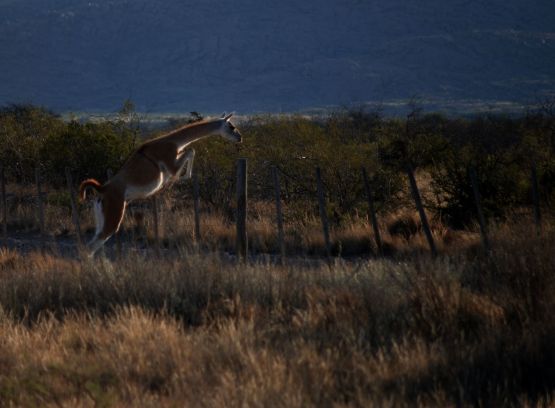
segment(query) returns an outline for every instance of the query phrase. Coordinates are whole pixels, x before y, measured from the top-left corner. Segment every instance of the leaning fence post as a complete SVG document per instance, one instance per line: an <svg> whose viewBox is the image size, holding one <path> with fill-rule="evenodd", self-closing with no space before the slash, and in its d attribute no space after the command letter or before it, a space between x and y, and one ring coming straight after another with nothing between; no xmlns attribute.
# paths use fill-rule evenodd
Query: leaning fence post
<svg viewBox="0 0 555 408"><path fill-rule="evenodd" d="M383 250L380 232L376 214L374 206L374 202L372 193L366 170L363 166L362 168L362 172L368 203L368 208L369 216L373 229L375 239L377 248L378 254L383 255Z"/></svg>
<svg viewBox="0 0 555 408"><path fill-rule="evenodd" d="M76 239L77 245L81 246L82 242L81 237L81 232L79 218L78 209L75 197L75 192L73 184L71 172L68 166L65 170L66 179L69 193L72 212L72 218L75 229Z"/></svg>
<svg viewBox="0 0 555 408"><path fill-rule="evenodd" d="M35 178L37 193L37 205L39 221L40 232L43 237L45 233L44 208L42 198L41 179L39 166L35 170Z"/></svg>
<svg viewBox="0 0 555 408"><path fill-rule="evenodd" d="M329 261L331 257L331 247L330 242L329 227L326 208L322 181L321 176L321 170L317 166L316 171L317 186L319 205L319 211L322 224L327 256Z"/></svg>
<svg viewBox="0 0 555 408"><path fill-rule="evenodd" d="M421 221L431 252L433 256L437 256L437 251L433 237L424 208L422 202L421 198L415 178L413 169L411 165L407 165L406 170L410 185L411 193L415 202Z"/></svg>
<svg viewBox="0 0 555 408"><path fill-rule="evenodd" d="M530 178L531 176L532 195L534 206L534 216L536 227L537 234L540 235L541 233L541 218L540 201L538 184L537 175L537 170L536 165L534 162L531 166L531 171Z"/></svg>
<svg viewBox="0 0 555 408"><path fill-rule="evenodd" d="M248 247L248 242L246 226L247 208L247 159L242 158L237 161L237 240L236 244L237 248L237 253L245 263L247 259Z"/></svg>
<svg viewBox="0 0 555 408"><path fill-rule="evenodd" d="M2 206L2 231L4 242L6 242L8 236L7 231L7 201L5 181L5 175L4 166L0 166L0 181L1 189L0 187Z"/></svg>
<svg viewBox="0 0 555 408"><path fill-rule="evenodd" d="M485 219L482 209L481 202L481 198L479 193L477 177L476 171L473 167L469 167L469 174L472 186L474 198L475 203L477 212L483 246L486 251L489 251L490 247L487 231Z"/></svg>
<svg viewBox="0 0 555 408"><path fill-rule="evenodd" d="M276 166L272 166L272 174L275 192L276 216L276 220L278 232L278 242L280 253L280 262L283 264L285 260L285 249L284 236L283 219L281 201L281 193L279 181L279 177L278 170Z"/></svg>
<svg viewBox="0 0 555 408"><path fill-rule="evenodd" d="M196 173L193 173L193 196L194 218L194 240L198 247L201 238L200 227L200 207L199 188L198 177Z"/></svg>

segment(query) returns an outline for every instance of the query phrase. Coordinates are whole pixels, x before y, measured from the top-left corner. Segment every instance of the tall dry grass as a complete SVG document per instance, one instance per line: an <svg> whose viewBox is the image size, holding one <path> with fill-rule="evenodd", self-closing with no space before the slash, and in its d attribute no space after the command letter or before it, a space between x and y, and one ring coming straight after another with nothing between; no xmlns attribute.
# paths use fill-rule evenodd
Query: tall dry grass
<svg viewBox="0 0 555 408"><path fill-rule="evenodd" d="M200 217L201 238L195 242L193 205L191 199L177 188L159 195L159 230L161 245L168 249L184 248L188 250L199 248L211 251L234 252L236 231L234 209L230 205L227 211L202 205ZM326 252L321 223L315 200L314 203L283 203L286 253L297 256L324 256ZM400 209L378 215L385 253L389 255L410 255L429 251L416 210L405 200L399 203ZM376 255L377 251L367 214L357 212L340 220L330 219L331 251L333 255L346 257ZM39 220L36 193L32 186L9 185L8 216L8 236L21 240L35 240L39 232ZM254 201L249 203L248 221L247 225L250 247L253 253L279 253L274 202ZM53 189L46 186L44 205L46 234L49 243L75 241L75 230L71 215L70 199L67 191ZM143 200L134 203L127 209L119 236L127 248L151 246L154 242L154 219L151 200ZM477 231L456 231L448 228L429 214L438 249L443 253L458 252L462 246L470 247L478 245L480 241ZM96 231L90 203L79 204L80 228L86 242ZM112 237L107 246L113 246L115 241Z"/></svg>
<svg viewBox="0 0 555 408"><path fill-rule="evenodd" d="M239 265L226 258L186 252L160 259L134 254L114 262L100 259L86 263L37 253L22 254L4 249L0 254L0 405L7 406L474 406L527 406L552 405L555 388L555 324L552 318L555 304L555 261L552 255L555 232L548 228L540 238L526 225L512 225L494 230L494 249L489 255L477 250L431 258L425 254L350 262L338 261L332 265L312 263L277 266L265 263Z"/></svg>

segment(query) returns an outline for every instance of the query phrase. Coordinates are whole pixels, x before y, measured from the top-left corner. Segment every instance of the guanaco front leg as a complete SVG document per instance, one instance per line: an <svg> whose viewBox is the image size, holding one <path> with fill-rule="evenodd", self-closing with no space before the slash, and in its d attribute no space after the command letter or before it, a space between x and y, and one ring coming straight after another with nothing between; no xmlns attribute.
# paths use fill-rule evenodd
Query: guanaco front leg
<svg viewBox="0 0 555 408"><path fill-rule="evenodd" d="M179 179L186 165L185 179L190 179L192 176L193 163L195 155L195 150L193 149L187 150L189 151L179 153L175 163L177 169L178 169L174 176L174 180Z"/></svg>
<svg viewBox="0 0 555 408"><path fill-rule="evenodd" d="M192 176L192 170L195 153L195 149L189 149L191 150L179 152L174 162L170 166L166 166L162 163L161 170L164 175L164 179L163 184L165 188L178 181L182 174L184 169L186 168L185 173L185 178L189 180Z"/></svg>

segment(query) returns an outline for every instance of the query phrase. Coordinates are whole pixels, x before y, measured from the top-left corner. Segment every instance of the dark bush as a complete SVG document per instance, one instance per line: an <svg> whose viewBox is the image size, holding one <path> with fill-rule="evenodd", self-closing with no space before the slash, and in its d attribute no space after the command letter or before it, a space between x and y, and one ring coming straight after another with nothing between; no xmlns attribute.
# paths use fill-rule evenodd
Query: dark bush
<svg viewBox="0 0 555 408"><path fill-rule="evenodd" d="M4 167L7 179L20 183L31 182L34 178L34 170L40 163L40 150L45 140L51 136L63 131L66 126L60 117L43 108L29 105L9 105L0 108L0 161Z"/></svg>
<svg viewBox="0 0 555 408"><path fill-rule="evenodd" d="M545 143L546 133L538 126L532 126L527 118L513 118L501 116L485 116L464 120L451 120L444 129L444 136L449 145L442 153L436 157L430 169L433 180L432 185L438 199L436 209L441 212L442 219L457 228L466 227L476 219L476 209L470 177L471 168L475 170L483 211L489 220L499 220L505 218L509 210L531 205L530 169L533 164L539 167L543 192L550 191L548 176L553 158L541 145Z"/></svg>
<svg viewBox="0 0 555 408"><path fill-rule="evenodd" d="M121 117L114 121L107 121L100 123L80 123L74 120L67 123L60 117L44 108L27 105L9 105L0 109L0 158L8 180L19 183L31 183L34 179L34 171L38 166L49 184L57 186L65 185L65 167L72 169L76 181L86 177L94 177L104 181L108 167L116 170L121 166L136 144L138 130L136 126L126 121ZM121 110L128 117L130 112Z"/></svg>
<svg viewBox="0 0 555 408"><path fill-rule="evenodd" d="M116 124L109 122L98 124L83 124L73 121L66 125L63 131L49 135L44 141L40 149L40 156L48 179L51 183L60 185L65 182L64 170L67 166L72 170L74 177L79 180L89 177L105 180L107 169L118 170L133 150L135 135L130 129L120 127Z"/></svg>

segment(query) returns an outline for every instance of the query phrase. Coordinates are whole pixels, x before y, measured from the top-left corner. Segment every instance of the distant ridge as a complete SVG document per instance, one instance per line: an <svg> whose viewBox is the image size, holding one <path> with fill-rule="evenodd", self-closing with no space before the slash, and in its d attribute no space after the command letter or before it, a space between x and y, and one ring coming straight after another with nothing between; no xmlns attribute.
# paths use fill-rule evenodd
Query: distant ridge
<svg viewBox="0 0 555 408"><path fill-rule="evenodd" d="M163 1L135 0L86 1L82 0L0 0L0 103L25 102L41 104L57 111L114 111L128 98L134 101L138 110L146 112L188 111L215 112L233 109L241 113L264 112L287 112L336 106L350 106L370 102L393 105L416 95L436 106L465 110L469 105L507 107L523 105L555 93L555 2L543 0L533 2L489 0L466 1L410 0L321 0L314 2L251 0L169 0Z"/></svg>

